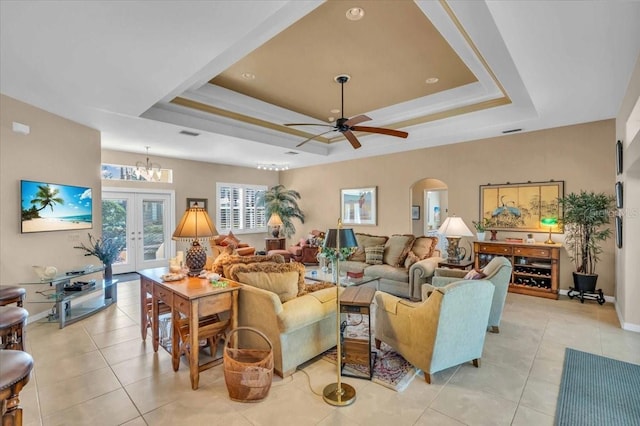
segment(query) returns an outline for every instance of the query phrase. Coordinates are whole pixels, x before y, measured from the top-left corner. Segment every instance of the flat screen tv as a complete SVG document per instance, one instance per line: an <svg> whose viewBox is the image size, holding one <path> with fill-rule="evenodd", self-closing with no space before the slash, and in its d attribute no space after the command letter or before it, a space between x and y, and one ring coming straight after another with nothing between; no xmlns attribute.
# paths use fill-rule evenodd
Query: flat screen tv
<svg viewBox="0 0 640 426"><path fill-rule="evenodd" d="M28 233L54 231L92 229L92 188L34 181L22 180L20 189L21 195L21 233Z"/></svg>

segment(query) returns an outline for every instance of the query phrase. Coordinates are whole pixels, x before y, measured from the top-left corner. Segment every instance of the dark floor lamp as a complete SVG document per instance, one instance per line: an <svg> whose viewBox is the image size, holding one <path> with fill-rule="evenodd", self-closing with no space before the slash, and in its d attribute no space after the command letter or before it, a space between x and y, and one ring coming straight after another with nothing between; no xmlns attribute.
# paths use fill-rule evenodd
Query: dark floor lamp
<svg viewBox="0 0 640 426"><path fill-rule="evenodd" d="M323 397L324 401L331 405L338 406L344 406L349 405L355 401L356 397L356 391L352 386L341 382L342 356L340 333L340 285L339 281L340 271L339 266L341 249L357 247L357 243L353 229L342 229L342 220L338 219L338 228L328 230L324 242L324 247L334 250L336 254L335 274L336 278L336 323L337 345L337 357L336 361L337 371L337 382L327 385L323 391Z"/></svg>
<svg viewBox="0 0 640 426"><path fill-rule="evenodd" d="M207 240L218 235L216 228L213 224L205 209L199 206L196 202L193 206L187 209L175 230L172 237L173 240L186 241L192 241L192 245L187 251L185 261L186 265L189 269L188 276L198 276L206 264L206 250L199 244L199 239L203 239Z"/></svg>

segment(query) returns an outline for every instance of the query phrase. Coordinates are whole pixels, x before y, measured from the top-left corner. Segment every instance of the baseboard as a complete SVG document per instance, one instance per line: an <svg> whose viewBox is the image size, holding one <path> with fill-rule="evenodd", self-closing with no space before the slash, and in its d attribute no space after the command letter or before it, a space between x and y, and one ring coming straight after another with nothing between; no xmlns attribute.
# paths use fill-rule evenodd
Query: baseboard
<svg viewBox="0 0 640 426"><path fill-rule="evenodd" d="M618 305L616 305L616 313L622 329L629 331L636 332L640 333L640 324L634 324L625 322L623 317L619 309Z"/></svg>

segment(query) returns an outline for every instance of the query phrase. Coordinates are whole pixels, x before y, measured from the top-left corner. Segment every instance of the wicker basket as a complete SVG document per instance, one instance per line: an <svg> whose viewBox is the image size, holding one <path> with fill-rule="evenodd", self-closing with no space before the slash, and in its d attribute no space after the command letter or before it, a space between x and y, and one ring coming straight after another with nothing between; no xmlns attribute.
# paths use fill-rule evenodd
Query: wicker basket
<svg viewBox="0 0 640 426"><path fill-rule="evenodd" d="M230 399L242 402L258 402L267 397L272 382L274 364L273 357L273 346L265 334L258 330L250 327L237 327L228 334L223 356L224 376ZM260 335L269 344L269 349L255 349L233 348L229 346L233 334L242 330L249 331Z"/></svg>

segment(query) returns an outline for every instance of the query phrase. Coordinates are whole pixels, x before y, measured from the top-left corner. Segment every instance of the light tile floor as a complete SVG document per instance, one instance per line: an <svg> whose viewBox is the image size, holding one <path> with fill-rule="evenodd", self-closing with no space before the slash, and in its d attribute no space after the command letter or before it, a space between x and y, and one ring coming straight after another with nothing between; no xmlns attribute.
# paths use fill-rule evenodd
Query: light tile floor
<svg viewBox="0 0 640 426"><path fill-rule="evenodd" d="M470 363L435 374L431 386L425 383L422 376L416 378L404 392L398 393L368 381L345 378L357 391L357 400L352 406L336 408L325 403L319 395L326 384L335 382L335 365L321 359L312 360L304 366L305 370L285 379L276 378L267 400L253 404L233 402L228 397L221 365L201 373L200 389L191 391L187 365L183 363L178 372L173 372L169 354L162 349L154 354L149 338L146 343L141 340L139 328L139 282L120 283L118 304L80 322L59 330L55 324L31 323L27 331L27 349L34 357L35 365L31 381L21 394L25 425L299 425L552 425L563 364L564 348L570 347L634 363L640 364L640 334L621 330L612 304L598 305L592 301L581 303L563 296L558 301L513 294L508 295L499 335L488 332L481 367L476 370Z"/></svg>

